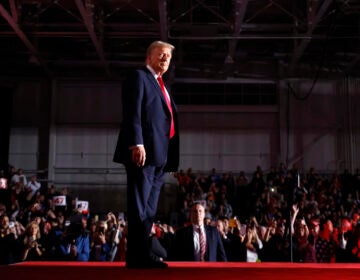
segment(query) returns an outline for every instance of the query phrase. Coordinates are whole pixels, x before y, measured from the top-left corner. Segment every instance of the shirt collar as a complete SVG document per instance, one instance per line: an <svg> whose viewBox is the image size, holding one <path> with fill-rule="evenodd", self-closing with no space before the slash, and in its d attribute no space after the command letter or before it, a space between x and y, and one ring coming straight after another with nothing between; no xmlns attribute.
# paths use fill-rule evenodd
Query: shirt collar
<svg viewBox="0 0 360 280"><path fill-rule="evenodd" d="M199 229L203 229L201 230L205 231L205 229L204 225L199 226L197 225L193 225L193 230L196 231Z"/></svg>
<svg viewBox="0 0 360 280"><path fill-rule="evenodd" d="M151 66L147 64L146 66L148 70L152 73L155 78L156 79L160 76L156 74L154 70Z"/></svg>

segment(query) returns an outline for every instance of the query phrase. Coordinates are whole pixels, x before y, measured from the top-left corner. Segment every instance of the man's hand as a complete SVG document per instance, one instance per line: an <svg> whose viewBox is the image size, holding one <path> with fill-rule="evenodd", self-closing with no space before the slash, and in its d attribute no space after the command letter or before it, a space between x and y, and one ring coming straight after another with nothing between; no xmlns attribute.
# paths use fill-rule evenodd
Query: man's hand
<svg viewBox="0 0 360 280"><path fill-rule="evenodd" d="M102 245L104 245L106 242L106 238L104 233L101 232L98 234L98 238Z"/></svg>
<svg viewBox="0 0 360 280"><path fill-rule="evenodd" d="M132 149L132 161L139 167L140 167L144 166L146 158L146 154L144 146L137 146Z"/></svg>
<svg viewBox="0 0 360 280"><path fill-rule="evenodd" d="M73 240L71 245L70 248L70 255L76 257L78 254L77 246L74 244L76 243L75 240Z"/></svg>

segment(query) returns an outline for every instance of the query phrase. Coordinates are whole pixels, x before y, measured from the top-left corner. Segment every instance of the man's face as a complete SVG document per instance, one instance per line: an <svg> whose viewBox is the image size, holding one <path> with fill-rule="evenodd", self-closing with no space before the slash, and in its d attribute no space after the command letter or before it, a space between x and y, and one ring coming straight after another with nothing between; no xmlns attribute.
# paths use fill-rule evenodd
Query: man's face
<svg viewBox="0 0 360 280"><path fill-rule="evenodd" d="M167 47L160 46L155 48L154 48L147 58L147 62L154 70L158 75L162 75L168 70L170 63L170 62L172 55L172 51L171 49Z"/></svg>
<svg viewBox="0 0 360 280"><path fill-rule="evenodd" d="M9 220L8 216L3 216L0 221L0 228L7 229L9 226Z"/></svg>
<svg viewBox="0 0 360 280"><path fill-rule="evenodd" d="M219 232L223 232L224 230L224 224L222 220L217 220L216 225Z"/></svg>
<svg viewBox="0 0 360 280"><path fill-rule="evenodd" d="M204 221L205 214L205 210L203 205L199 204L196 204L192 206L191 211L191 222L196 225L202 225Z"/></svg>

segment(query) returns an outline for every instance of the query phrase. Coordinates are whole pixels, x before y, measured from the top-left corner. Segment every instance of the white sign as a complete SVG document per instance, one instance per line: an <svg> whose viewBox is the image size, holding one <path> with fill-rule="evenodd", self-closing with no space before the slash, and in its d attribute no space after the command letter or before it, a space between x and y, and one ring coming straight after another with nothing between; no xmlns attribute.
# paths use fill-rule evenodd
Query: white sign
<svg viewBox="0 0 360 280"><path fill-rule="evenodd" d="M76 204L76 208L81 211L87 211L89 208L89 203L90 202L86 201L77 200Z"/></svg>
<svg viewBox="0 0 360 280"><path fill-rule="evenodd" d="M54 196L53 198L53 202L55 206L66 206L66 196Z"/></svg>
<svg viewBox="0 0 360 280"><path fill-rule="evenodd" d="M7 189L8 185L7 183L7 179L5 178L0 178L0 189Z"/></svg>

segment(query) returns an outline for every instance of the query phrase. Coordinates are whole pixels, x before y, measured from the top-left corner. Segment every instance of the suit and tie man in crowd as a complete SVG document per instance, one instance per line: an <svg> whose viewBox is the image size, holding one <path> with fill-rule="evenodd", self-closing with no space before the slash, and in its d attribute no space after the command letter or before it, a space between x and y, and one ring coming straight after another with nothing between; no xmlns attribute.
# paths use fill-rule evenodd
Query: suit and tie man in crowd
<svg viewBox="0 0 360 280"><path fill-rule="evenodd" d="M113 161L125 165L127 176L127 202L128 232L126 262L126 266L130 268L164 268L168 265L161 261L155 261L151 256L150 234L157 210L159 196L164 180L165 173L177 171L179 163L179 138L177 108L162 79L163 74L168 70L172 56L174 46L168 43L160 41L155 41L147 48L145 67L131 72L123 82L122 91L122 98L123 118Z"/></svg>
<svg viewBox="0 0 360 280"><path fill-rule="evenodd" d="M175 236L173 256L174 260L181 261L197 261L220 262L226 262L227 258L221 237L216 227L214 226L204 224L205 212L205 207L203 203L199 201L197 201L192 205L190 214L191 224L182 228L176 229Z"/></svg>

